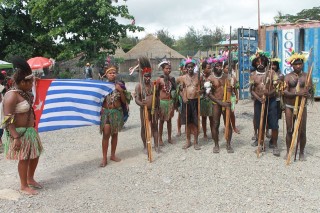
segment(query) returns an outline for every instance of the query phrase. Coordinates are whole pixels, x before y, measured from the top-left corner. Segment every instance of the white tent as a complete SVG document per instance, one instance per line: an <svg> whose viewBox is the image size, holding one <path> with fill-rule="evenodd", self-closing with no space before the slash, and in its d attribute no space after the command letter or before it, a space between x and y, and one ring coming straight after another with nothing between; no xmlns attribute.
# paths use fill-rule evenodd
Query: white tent
<svg viewBox="0 0 320 213"><path fill-rule="evenodd" d="M11 63L4 61L0 60L0 69L11 68L13 68L13 65Z"/></svg>

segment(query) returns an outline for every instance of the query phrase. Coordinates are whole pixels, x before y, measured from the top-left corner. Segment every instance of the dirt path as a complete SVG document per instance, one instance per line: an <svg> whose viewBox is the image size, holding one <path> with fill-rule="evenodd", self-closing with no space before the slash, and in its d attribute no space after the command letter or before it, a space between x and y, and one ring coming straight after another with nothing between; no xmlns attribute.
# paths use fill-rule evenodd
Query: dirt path
<svg viewBox="0 0 320 213"><path fill-rule="evenodd" d="M307 156L307 162L296 162L287 167L283 158L285 145L282 139L282 120L280 121L279 142L281 150L281 157L272 156L272 150L269 150L258 160L251 145L253 106L252 101L246 100L238 104L236 110L237 124L242 133L233 137L234 154L227 154L222 132L220 127L221 151L218 155L212 153L213 143L211 138L209 142L203 141L201 132L200 137L201 151L196 151L192 148L185 150L181 149L185 141L184 133L180 138L174 137L175 145L168 144L164 136L165 146L161 154L154 153L154 163L148 163L147 156L142 153L142 143L140 137L139 109L133 101L130 108L131 112L129 120L125 125L125 129L120 133L117 152L122 161L118 163L109 161L105 168L98 168L101 158L101 136L98 132L98 126L93 126L42 133L41 137L46 151L41 156L36 176L38 181L45 186L38 195L33 197L23 196L18 193L19 181L17 170L17 162L5 160L2 153L0 157L0 212L320 212L320 178L319 127L319 101L308 107L308 140L306 148ZM132 91L135 83L128 83L128 88ZM176 133L176 116L175 114L173 135Z"/></svg>

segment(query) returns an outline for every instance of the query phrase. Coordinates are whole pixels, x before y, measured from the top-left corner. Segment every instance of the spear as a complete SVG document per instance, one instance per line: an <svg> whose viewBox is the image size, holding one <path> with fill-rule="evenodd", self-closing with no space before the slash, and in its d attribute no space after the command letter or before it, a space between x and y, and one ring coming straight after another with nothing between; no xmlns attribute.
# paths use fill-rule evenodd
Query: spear
<svg viewBox="0 0 320 213"><path fill-rule="evenodd" d="M148 154L148 159L151 164L152 161L152 155L151 136L150 126L149 115L148 110L146 104L144 107L144 113L143 113L145 128L145 135ZM141 57L139 60L140 74L141 95L141 99L146 101L145 84L143 80L143 73L147 71L150 71L151 73L151 65L149 59L145 57ZM133 69L132 73L134 71Z"/></svg>
<svg viewBox="0 0 320 213"><path fill-rule="evenodd" d="M303 96L301 99L301 101L298 114L296 125L295 125L293 134L291 144L287 158L286 164L288 165L290 164L290 160L291 156L295 143L296 137L297 139L297 134L299 130L302 118L303 113L304 111L305 105L307 98ZM307 79L306 86L309 86L310 81L313 69L313 64L312 64L309 70L307 75Z"/></svg>
<svg viewBox="0 0 320 213"><path fill-rule="evenodd" d="M301 122L303 113L307 98L303 96L301 99L300 105L297 118L297 121L294 127L294 131L292 137L291 143L287 158L286 165L289 165L292 153L294 147L298 132L299 132ZM311 55L313 48L310 48L308 58L309 56L309 63L308 61L309 66L308 69L307 78L305 86L305 88L308 88L311 82L310 82L313 70L313 63L311 64L312 59L311 56ZM300 139L299 141L298 139L297 143L295 157L296 158L297 151Z"/></svg>
<svg viewBox="0 0 320 213"><path fill-rule="evenodd" d="M198 134L199 136L200 128L200 75L202 66L201 64L201 60L200 63L198 73Z"/></svg>
<svg viewBox="0 0 320 213"><path fill-rule="evenodd" d="M155 121L156 122L155 112L156 98L156 81L154 81L153 84L153 90L152 103L151 114L152 120L153 125ZM159 143L157 142L158 143L154 145L157 145L158 151L159 149Z"/></svg>
<svg viewBox="0 0 320 213"><path fill-rule="evenodd" d="M258 136L258 143L257 154L257 158L259 158L260 154L260 145L263 141L263 148L265 147L264 138L264 131L265 133L264 124L265 112L266 102L266 98L264 94L263 93L262 100L264 100L264 104L263 102L261 106L260 120ZM267 72L265 76L263 84L265 89L267 83L269 83L269 91L270 89L270 84L273 82L268 82L272 80L269 77L269 72L271 75L271 71L272 67L269 63L267 70Z"/></svg>
<svg viewBox="0 0 320 213"><path fill-rule="evenodd" d="M224 90L225 98L226 102L230 102L231 94L231 86L232 70L231 61L232 63L232 56L230 51L231 47L231 32L232 28L230 25L230 37L229 44L228 65L228 77L225 82L225 88L224 86L225 92ZM225 138L228 143L229 138L230 124L230 109L231 108L227 107L225 109Z"/></svg>

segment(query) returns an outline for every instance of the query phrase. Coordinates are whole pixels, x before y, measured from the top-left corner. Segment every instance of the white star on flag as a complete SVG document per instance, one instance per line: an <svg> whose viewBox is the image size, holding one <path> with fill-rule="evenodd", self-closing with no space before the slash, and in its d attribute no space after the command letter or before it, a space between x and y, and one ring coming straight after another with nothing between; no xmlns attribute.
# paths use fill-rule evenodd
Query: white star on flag
<svg viewBox="0 0 320 213"><path fill-rule="evenodd" d="M41 106L42 108L43 101L40 100L38 105L35 105L35 111L40 110L41 110Z"/></svg>

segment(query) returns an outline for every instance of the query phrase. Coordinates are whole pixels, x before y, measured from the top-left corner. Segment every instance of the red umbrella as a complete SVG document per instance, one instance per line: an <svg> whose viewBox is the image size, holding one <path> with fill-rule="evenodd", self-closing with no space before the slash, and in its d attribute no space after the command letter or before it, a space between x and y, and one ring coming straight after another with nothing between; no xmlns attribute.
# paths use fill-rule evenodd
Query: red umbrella
<svg viewBox="0 0 320 213"><path fill-rule="evenodd" d="M36 70L45 68L49 67L52 63L53 62L49 59L44 57L33 57L35 58L30 58L27 62L31 68L32 70Z"/></svg>

